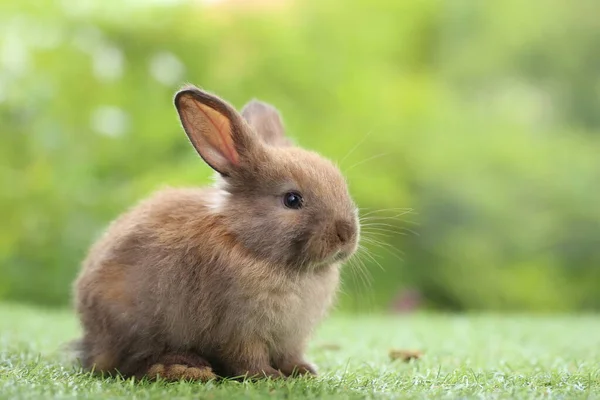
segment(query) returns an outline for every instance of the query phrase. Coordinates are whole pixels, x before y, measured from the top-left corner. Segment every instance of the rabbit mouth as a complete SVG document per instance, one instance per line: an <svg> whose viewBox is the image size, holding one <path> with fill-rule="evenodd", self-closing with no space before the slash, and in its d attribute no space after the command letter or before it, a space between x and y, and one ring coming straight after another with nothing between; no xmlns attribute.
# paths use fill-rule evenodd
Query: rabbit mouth
<svg viewBox="0 0 600 400"><path fill-rule="evenodd" d="M327 243L327 246L322 246L322 242L313 243L309 241L302 246L300 253L295 257L294 261L298 260L302 260L298 266L310 269L310 270L319 269L334 264L339 264L345 262L352 257L358 247L358 239L357 238L347 243Z"/></svg>
<svg viewBox="0 0 600 400"><path fill-rule="evenodd" d="M337 250L323 261L323 264L327 264L344 262L345 261L350 257L351 253L346 249L341 248Z"/></svg>
<svg viewBox="0 0 600 400"><path fill-rule="evenodd" d="M325 267L330 266L330 265L343 262L347 258L348 254L344 251L340 249L324 257L320 257L313 261L308 263L307 267L311 270L318 270Z"/></svg>
<svg viewBox="0 0 600 400"><path fill-rule="evenodd" d="M357 242L354 243L343 245L339 247L333 251L323 260L322 264L333 263L341 263L347 261L355 252L357 248Z"/></svg>

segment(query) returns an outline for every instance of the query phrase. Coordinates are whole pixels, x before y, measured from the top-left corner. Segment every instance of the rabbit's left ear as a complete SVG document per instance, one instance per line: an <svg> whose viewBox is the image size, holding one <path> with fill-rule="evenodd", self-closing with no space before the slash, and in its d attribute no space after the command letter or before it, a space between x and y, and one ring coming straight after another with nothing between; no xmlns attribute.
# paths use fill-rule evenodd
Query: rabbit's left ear
<svg viewBox="0 0 600 400"><path fill-rule="evenodd" d="M209 166L224 176L228 176L250 163L253 153L261 143L241 115L230 105L216 96L203 91L195 87L190 87L181 90L176 94L174 102L184 129L194 148Z"/></svg>
<svg viewBox="0 0 600 400"><path fill-rule="evenodd" d="M271 105L261 101L254 99L244 106L242 110L242 115L254 130L263 140L267 144L278 146L288 146L292 144L285 135L285 131L281 117L276 108Z"/></svg>

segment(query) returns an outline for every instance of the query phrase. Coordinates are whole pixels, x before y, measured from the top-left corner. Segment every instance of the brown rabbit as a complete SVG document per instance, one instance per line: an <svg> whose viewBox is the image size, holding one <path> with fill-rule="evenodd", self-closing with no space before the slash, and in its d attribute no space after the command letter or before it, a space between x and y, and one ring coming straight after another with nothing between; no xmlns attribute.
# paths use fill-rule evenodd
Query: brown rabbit
<svg viewBox="0 0 600 400"><path fill-rule="evenodd" d="M207 380L217 377L281 377L296 374L316 374L315 367L306 361L303 354L311 332L331 305L338 285L340 265L356 251L359 233L357 212L342 174L331 162L314 153L295 147L285 138L280 117L273 107L254 100L240 114L226 102L193 86L177 92L174 102L184 129L193 146L206 163L218 173L216 185L210 188L170 189L160 191L114 221L100 240L92 247L75 284L76 305L85 333L79 344L80 357L84 367L97 371L118 372L125 376Z"/></svg>

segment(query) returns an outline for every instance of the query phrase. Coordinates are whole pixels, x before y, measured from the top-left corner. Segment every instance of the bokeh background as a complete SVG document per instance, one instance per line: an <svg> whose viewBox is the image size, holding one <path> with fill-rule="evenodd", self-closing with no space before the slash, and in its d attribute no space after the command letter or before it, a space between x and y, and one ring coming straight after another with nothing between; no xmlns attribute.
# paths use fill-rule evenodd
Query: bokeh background
<svg viewBox="0 0 600 400"><path fill-rule="evenodd" d="M135 1L65 1L0 0L0 300L66 307L70 301L71 285L87 248L112 218L162 185L206 185L211 172L196 155L181 130L171 101L175 90L188 81L219 94L239 108L253 96L272 103L281 110L290 135L299 143L339 162L348 177L351 190L363 212L379 217L364 236L369 255L361 255L367 270L346 268L339 308L350 311L409 311L418 309L562 312L600 310L600 6L594 0L549 0L488 2L475 0L359 1L287 0Z"/></svg>

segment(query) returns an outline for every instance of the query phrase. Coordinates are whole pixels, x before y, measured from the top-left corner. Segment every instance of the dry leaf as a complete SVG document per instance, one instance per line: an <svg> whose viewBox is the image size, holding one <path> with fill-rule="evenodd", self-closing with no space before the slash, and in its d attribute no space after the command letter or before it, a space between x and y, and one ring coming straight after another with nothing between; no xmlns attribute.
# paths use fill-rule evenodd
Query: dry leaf
<svg viewBox="0 0 600 400"><path fill-rule="evenodd" d="M393 349L389 351L389 355L392 361L397 360L401 360L405 362L409 362L411 360L416 360L422 357L423 353L417 350L403 350Z"/></svg>

